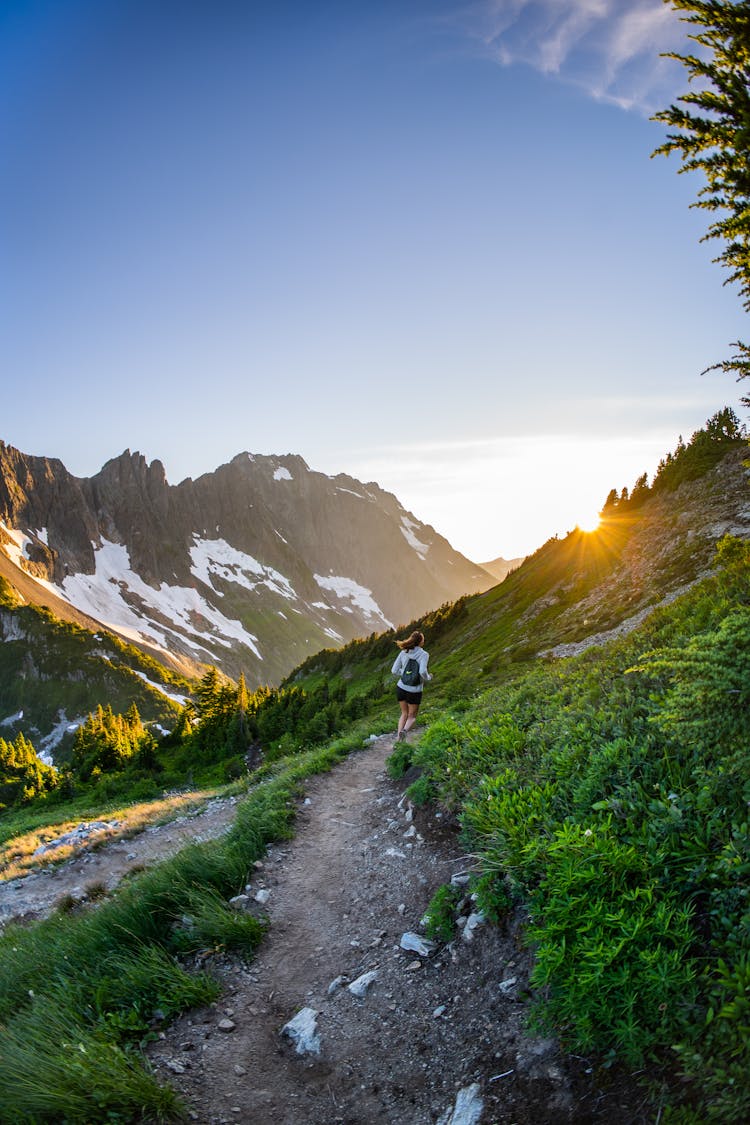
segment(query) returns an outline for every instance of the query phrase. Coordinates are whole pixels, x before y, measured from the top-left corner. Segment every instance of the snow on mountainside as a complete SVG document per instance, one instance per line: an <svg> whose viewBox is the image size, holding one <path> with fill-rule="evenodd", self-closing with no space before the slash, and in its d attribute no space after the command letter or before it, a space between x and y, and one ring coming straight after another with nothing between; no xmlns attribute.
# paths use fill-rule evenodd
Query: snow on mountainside
<svg viewBox="0 0 750 1125"><path fill-rule="evenodd" d="M249 682L275 683L311 652L397 625L462 594L480 591L492 585L492 577L454 550L446 540L405 510L394 495L343 474L332 477L311 470L301 457L240 454L215 472L171 486L160 463L126 451L91 478L74 478L59 461L27 456L0 442L0 550L24 575L24 596L29 598L29 578L34 581L40 603L52 597L155 654L217 665L233 676L244 670Z"/></svg>

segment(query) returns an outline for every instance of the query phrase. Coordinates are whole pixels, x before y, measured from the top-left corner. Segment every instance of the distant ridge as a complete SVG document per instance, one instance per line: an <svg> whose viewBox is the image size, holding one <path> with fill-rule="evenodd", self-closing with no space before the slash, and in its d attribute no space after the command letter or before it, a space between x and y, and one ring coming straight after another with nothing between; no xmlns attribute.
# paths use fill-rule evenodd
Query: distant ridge
<svg viewBox="0 0 750 1125"><path fill-rule="evenodd" d="M161 462L127 450L91 478L75 478L59 460L29 456L0 442L0 551L4 555L3 573L28 601L50 606L58 616L106 627L166 662L182 667L215 664L232 677L243 671L249 683L276 683L312 652L392 627L464 594L489 588L493 578L404 508L393 494L344 474L330 476L311 470L299 455L265 456L243 453L211 473L170 486Z"/></svg>
<svg viewBox="0 0 750 1125"><path fill-rule="evenodd" d="M493 576L497 582L502 582L509 573L516 569L523 563L525 556L521 556L510 560L500 557L490 561L479 564L482 568Z"/></svg>

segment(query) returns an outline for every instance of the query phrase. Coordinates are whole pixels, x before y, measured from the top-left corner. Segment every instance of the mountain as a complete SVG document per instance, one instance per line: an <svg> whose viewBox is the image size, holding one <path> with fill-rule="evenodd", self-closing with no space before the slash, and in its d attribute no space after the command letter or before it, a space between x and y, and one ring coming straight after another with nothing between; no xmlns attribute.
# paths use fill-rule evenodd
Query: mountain
<svg viewBox="0 0 750 1125"><path fill-rule="evenodd" d="M508 560L502 557L496 559L481 563L481 567L494 577L498 583L502 582L509 573L517 568L524 561L524 557L520 557Z"/></svg>
<svg viewBox="0 0 750 1125"><path fill-rule="evenodd" d="M276 683L309 653L403 623L433 607L491 586L492 576L454 550L433 528L420 522L389 493L344 474L331 477L311 470L300 456L259 456L244 452L211 473L170 486L161 462L126 451L91 478L75 478L59 460L30 456L0 442L0 572L28 602L48 605L56 615L94 629L105 627L182 672L212 663L233 677L243 671L249 683Z"/></svg>

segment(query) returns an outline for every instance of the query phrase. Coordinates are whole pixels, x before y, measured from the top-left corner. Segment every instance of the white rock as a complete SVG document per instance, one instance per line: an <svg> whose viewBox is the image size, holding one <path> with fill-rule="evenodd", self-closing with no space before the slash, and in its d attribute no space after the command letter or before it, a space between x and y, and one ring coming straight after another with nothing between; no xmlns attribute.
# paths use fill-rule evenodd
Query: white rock
<svg viewBox="0 0 750 1125"><path fill-rule="evenodd" d="M292 1040L296 1045L296 1053L301 1055L308 1054L319 1054L321 1049L321 1039L317 1027L317 1011L306 1006L298 1012L296 1016L283 1027L280 1034Z"/></svg>
<svg viewBox="0 0 750 1125"><path fill-rule="evenodd" d="M388 847L385 852L385 855L397 858L405 859L407 858L404 852L398 850L392 847Z"/></svg>
<svg viewBox="0 0 750 1125"><path fill-rule="evenodd" d="M229 900L229 906L238 911L243 909L249 903L249 896L246 894L239 894Z"/></svg>
<svg viewBox="0 0 750 1125"><path fill-rule="evenodd" d="M481 1087L477 1082L459 1091L453 1108L447 1111L439 1120L437 1125L477 1125L481 1117L484 1104L481 1095Z"/></svg>
<svg viewBox="0 0 750 1125"><path fill-rule="evenodd" d="M347 978L342 975L338 975L334 980L332 980L327 989L327 996L331 997L341 988L347 983Z"/></svg>
<svg viewBox="0 0 750 1125"><path fill-rule="evenodd" d="M268 901L270 897L270 891L266 889L260 889L255 893L254 897L255 901L261 905L265 905Z"/></svg>
<svg viewBox="0 0 750 1125"><path fill-rule="evenodd" d="M470 881L471 875L467 872L456 872L451 877L451 884L455 886L466 886Z"/></svg>
<svg viewBox="0 0 750 1125"><path fill-rule="evenodd" d="M228 1018L223 1018L217 1025L218 1029L222 1031L227 1033L232 1031L236 1029L236 1024L232 1020Z"/></svg>
<svg viewBox="0 0 750 1125"><path fill-rule="evenodd" d="M416 825L412 824L403 834L404 839L409 839L414 837L418 834L415 826Z"/></svg>
<svg viewBox="0 0 750 1125"><path fill-rule="evenodd" d="M477 928L486 921L483 912L473 912L468 917L464 926L462 936L464 941L469 942L473 940L474 934Z"/></svg>
<svg viewBox="0 0 750 1125"><path fill-rule="evenodd" d="M498 984L499 991L504 994L510 992L517 982L517 977L511 976Z"/></svg>
<svg viewBox="0 0 750 1125"><path fill-rule="evenodd" d="M377 978L377 971L372 970L362 974L348 986L348 990L354 995L362 999Z"/></svg>
<svg viewBox="0 0 750 1125"><path fill-rule="evenodd" d="M421 956L428 956L433 952L436 947L436 943L424 938L413 932L407 932L402 935L400 942L400 948L406 950L415 952Z"/></svg>

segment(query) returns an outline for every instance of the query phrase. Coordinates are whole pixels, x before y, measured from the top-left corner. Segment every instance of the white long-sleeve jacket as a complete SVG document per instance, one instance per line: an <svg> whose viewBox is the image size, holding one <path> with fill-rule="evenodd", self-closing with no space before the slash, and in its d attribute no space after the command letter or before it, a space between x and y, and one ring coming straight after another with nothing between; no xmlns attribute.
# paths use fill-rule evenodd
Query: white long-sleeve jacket
<svg viewBox="0 0 750 1125"><path fill-rule="evenodd" d="M392 667L392 674L400 676L396 686L408 692L421 692L424 684L434 678L428 671L429 654L420 647L410 650L402 650L396 658ZM410 686L402 683L400 677L408 660L413 658L418 661L420 674L423 683L417 686Z"/></svg>

